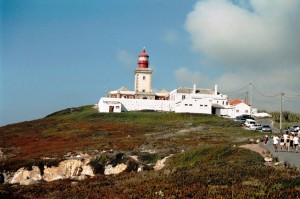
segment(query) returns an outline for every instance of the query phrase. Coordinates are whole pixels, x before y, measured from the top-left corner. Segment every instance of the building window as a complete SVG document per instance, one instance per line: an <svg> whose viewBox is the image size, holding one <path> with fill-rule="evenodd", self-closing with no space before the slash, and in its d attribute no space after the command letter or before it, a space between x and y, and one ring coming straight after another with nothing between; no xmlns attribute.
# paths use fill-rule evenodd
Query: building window
<svg viewBox="0 0 300 199"><path fill-rule="evenodd" d="M185 106L188 106L188 104L185 104Z"/></svg>
<svg viewBox="0 0 300 199"><path fill-rule="evenodd" d="M143 76L143 80L146 80L146 76Z"/></svg>
<svg viewBox="0 0 300 199"><path fill-rule="evenodd" d="M204 105L206 107L209 105Z"/></svg>
<svg viewBox="0 0 300 199"><path fill-rule="evenodd" d="M185 95L182 95L182 100L183 100L187 97Z"/></svg>
<svg viewBox="0 0 300 199"><path fill-rule="evenodd" d="M248 113L248 110L245 110L245 113Z"/></svg>
<svg viewBox="0 0 300 199"><path fill-rule="evenodd" d="M192 106L192 104L189 104L189 106Z"/></svg>
<svg viewBox="0 0 300 199"><path fill-rule="evenodd" d="M200 106L203 107L202 103Z"/></svg>
<svg viewBox="0 0 300 199"><path fill-rule="evenodd" d="M236 110L237 113L239 113L239 110Z"/></svg>
<svg viewBox="0 0 300 199"><path fill-rule="evenodd" d="M145 89L143 89L142 92L145 92Z"/></svg>
<svg viewBox="0 0 300 199"><path fill-rule="evenodd" d="M119 109L121 107L117 106L116 105L116 109Z"/></svg>

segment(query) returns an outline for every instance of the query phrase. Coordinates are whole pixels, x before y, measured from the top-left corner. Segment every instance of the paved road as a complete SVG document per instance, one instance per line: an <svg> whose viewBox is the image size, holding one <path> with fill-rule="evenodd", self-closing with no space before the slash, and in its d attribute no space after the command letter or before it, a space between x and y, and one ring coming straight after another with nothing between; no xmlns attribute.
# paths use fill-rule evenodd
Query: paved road
<svg viewBox="0 0 300 199"><path fill-rule="evenodd" d="M279 143L278 146L278 151L280 152L274 152L274 147L272 141L272 139L270 139L267 145L265 145L262 143L259 144L268 150L269 150L273 157L278 157L279 161L281 161L286 162L292 166L294 166L300 168L300 151L297 152L299 153L295 153L295 149L290 150L293 152L282 152L281 153Z"/></svg>

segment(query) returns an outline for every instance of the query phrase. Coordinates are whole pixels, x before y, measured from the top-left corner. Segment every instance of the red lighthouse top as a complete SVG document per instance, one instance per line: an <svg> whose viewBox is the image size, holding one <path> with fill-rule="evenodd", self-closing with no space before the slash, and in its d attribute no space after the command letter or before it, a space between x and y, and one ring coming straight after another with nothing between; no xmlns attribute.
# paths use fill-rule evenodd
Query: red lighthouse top
<svg viewBox="0 0 300 199"><path fill-rule="evenodd" d="M149 62L149 56L146 52L145 47L139 56L138 61L138 68L148 68Z"/></svg>

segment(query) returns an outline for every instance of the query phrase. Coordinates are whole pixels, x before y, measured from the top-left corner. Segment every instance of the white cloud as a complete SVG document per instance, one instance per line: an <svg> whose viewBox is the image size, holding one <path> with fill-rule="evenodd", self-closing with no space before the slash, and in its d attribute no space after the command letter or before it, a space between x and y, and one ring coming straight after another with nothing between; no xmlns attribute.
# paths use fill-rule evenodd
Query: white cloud
<svg viewBox="0 0 300 199"><path fill-rule="evenodd" d="M193 11L189 13L186 22L186 30L190 33L194 50L199 51L211 59L216 60L228 67L249 69L249 67L256 68L270 69L276 67L282 66L282 63L291 67L296 67L295 64L300 62L300 40L298 35L300 34L300 14L299 10L300 6L300 1L296 0L290 0L286 1L278 0L253 0L250 3L254 11L250 11L244 7L240 7L228 0L205 0L197 3Z"/></svg>
<svg viewBox="0 0 300 199"><path fill-rule="evenodd" d="M135 62L134 56L132 55L128 52L122 49L119 49L117 52L117 58L120 63L125 67L130 69L134 66Z"/></svg>
<svg viewBox="0 0 300 199"><path fill-rule="evenodd" d="M201 57L205 57L205 61L215 65L214 69L218 70L221 66L223 71L227 72L211 80L218 84L220 90L233 91L242 87L250 83L254 84L259 90L267 95L273 95L281 92L288 92L296 94L300 94L299 86L300 82L300 19L300 0L248 0L202 0L195 4L194 10L189 13L186 20L185 27L191 38L193 50L201 54ZM257 106L265 106L278 108L279 98L265 98L257 93ZM300 109L299 101L298 97L298 103L289 101L290 104L285 106L297 112L296 108Z"/></svg>
<svg viewBox="0 0 300 199"><path fill-rule="evenodd" d="M203 76L200 72L195 71L191 71L185 67L181 67L181 68L176 69L174 73L176 81L180 83L180 85L185 86L191 87L195 84L199 87L201 87L210 86L210 82L207 77Z"/></svg>

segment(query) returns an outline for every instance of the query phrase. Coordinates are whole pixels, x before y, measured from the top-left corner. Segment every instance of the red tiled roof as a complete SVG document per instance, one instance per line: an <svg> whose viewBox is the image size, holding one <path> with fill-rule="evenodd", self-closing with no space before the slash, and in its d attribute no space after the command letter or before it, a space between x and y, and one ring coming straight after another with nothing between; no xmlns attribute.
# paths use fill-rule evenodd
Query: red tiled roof
<svg viewBox="0 0 300 199"><path fill-rule="evenodd" d="M229 104L234 106L239 104L242 103L247 104L245 105L252 106L250 104L242 100L238 99L233 99L235 100L231 100L229 103Z"/></svg>

